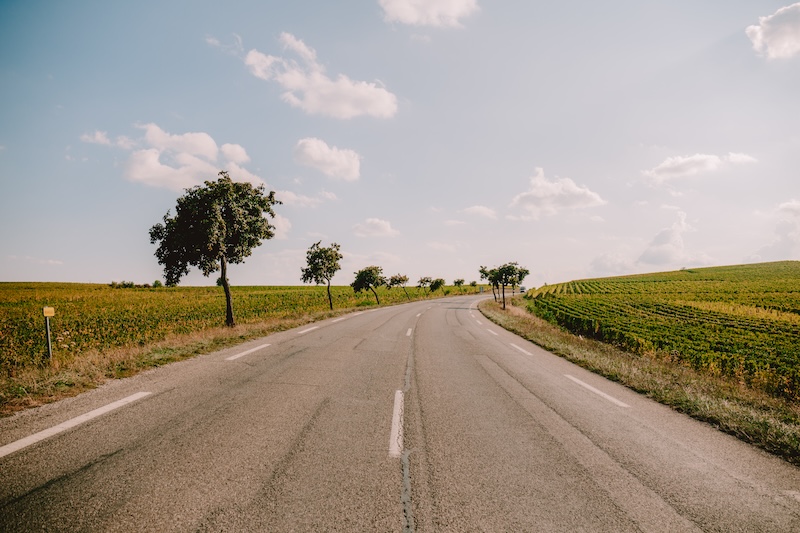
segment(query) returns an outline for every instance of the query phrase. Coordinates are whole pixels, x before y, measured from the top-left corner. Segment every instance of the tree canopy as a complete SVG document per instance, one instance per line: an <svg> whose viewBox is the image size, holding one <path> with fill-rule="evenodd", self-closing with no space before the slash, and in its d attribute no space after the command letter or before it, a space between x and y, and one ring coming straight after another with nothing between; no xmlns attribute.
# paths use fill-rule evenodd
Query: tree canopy
<svg viewBox="0 0 800 533"><path fill-rule="evenodd" d="M152 226L149 232L151 243L158 244L155 254L159 263L164 266L165 281L168 286L177 285L182 277L188 273L190 265L196 267L206 276L220 270L220 282L224 289L226 300L226 325L235 326L233 314L230 288L227 276L227 265L242 263L262 241L273 237L275 227L269 223L268 217L275 217L273 206L282 202L276 200L274 190L267 194L263 185L256 187L249 183L232 181L226 171L220 171L217 181L205 181L203 186L190 187L177 201L175 217L170 216L169 210L163 218L163 222Z"/></svg>
<svg viewBox="0 0 800 533"><path fill-rule="evenodd" d="M330 286L331 280L337 271L341 269L339 261L344 257L340 252L340 245L336 243L332 243L330 247L321 247L321 240L311 245L307 252L307 267L301 269L302 276L301 278L304 283L308 283L313 282L317 284L327 283L327 294L329 301L330 309L333 310L332 298Z"/></svg>
<svg viewBox="0 0 800 533"><path fill-rule="evenodd" d="M375 289L376 288L387 283L386 279L382 274L382 267L372 265L364 268L355 273L356 277L351 286L356 294L364 290L371 290L375 296L377 304L380 305L379 297Z"/></svg>

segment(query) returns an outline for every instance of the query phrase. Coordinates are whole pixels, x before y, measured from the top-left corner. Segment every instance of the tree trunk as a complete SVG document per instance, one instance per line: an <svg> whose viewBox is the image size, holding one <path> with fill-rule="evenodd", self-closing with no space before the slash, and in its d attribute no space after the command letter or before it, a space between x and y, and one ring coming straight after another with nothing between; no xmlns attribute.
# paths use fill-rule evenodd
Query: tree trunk
<svg viewBox="0 0 800 533"><path fill-rule="evenodd" d="M329 300L330 310L333 310L332 298L330 286L330 280L331 279L327 280L327 295Z"/></svg>
<svg viewBox="0 0 800 533"><path fill-rule="evenodd" d="M377 304L380 305L380 304L379 300L378 295L374 288L370 287L370 289L373 293L375 295Z"/></svg>
<svg viewBox="0 0 800 533"><path fill-rule="evenodd" d="M506 309L505 290L505 285L502 285L502 307L504 311Z"/></svg>
<svg viewBox="0 0 800 533"><path fill-rule="evenodd" d="M405 286L403 286L403 289L406 295L408 300L410 301L411 300L409 295L407 291Z"/></svg>
<svg viewBox="0 0 800 533"><path fill-rule="evenodd" d="M226 326L230 327L234 327L235 325L232 306L232 300L230 288L227 277L227 265L224 256L220 258L221 272L221 282L225 293L226 301Z"/></svg>

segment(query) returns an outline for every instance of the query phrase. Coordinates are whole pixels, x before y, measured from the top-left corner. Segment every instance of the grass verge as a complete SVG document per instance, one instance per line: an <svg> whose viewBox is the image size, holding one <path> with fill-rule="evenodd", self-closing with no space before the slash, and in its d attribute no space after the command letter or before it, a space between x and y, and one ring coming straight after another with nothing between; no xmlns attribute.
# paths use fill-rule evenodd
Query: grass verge
<svg viewBox="0 0 800 533"><path fill-rule="evenodd" d="M657 401L782 458L788 462L800 466L800 404L772 397L763 392L751 389L735 381L706 375L656 354L648 355L635 355L608 344L574 335L527 312L520 298L514 298L504 312L499 304L491 300L480 302L479 309L489 320L580 366L626 386Z"/></svg>

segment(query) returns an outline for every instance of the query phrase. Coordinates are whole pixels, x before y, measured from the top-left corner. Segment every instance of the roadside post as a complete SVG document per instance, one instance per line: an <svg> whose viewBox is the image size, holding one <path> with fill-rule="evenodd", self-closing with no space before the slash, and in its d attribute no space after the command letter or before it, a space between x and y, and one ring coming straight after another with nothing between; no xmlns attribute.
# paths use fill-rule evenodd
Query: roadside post
<svg viewBox="0 0 800 533"><path fill-rule="evenodd" d="M43 307L43 314L45 318L46 332L47 340L48 356L50 361L52 361L52 346L51 342L50 321L50 317L55 316L55 309L52 307Z"/></svg>

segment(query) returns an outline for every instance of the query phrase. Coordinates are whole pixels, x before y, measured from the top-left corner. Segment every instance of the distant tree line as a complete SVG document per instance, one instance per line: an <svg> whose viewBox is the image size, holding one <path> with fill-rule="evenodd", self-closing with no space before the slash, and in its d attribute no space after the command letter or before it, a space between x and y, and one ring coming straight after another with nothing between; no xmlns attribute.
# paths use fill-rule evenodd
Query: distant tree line
<svg viewBox="0 0 800 533"><path fill-rule="evenodd" d="M196 186L185 190L185 194L178 198L174 217L168 211L162 222L150 227L150 242L158 245L155 254L163 268L167 287L177 285L192 265L197 268L206 276L219 271L217 284L223 287L226 301L226 326L235 326L230 286L227 274L227 265L241 263L251 254L253 249L274 236L275 227L268 221L275 217L274 206L282 203L275 198L274 190L267 193L263 185L255 187L249 183L234 182L224 170L216 181L205 181L203 186ZM329 306L332 311L331 280L341 268L340 262L343 257L337 242L325 247L319 240L306 251L306 267L301 268L301 282L326 286ZM400 287L411 300L406 286L409 281L408 276L398 273L386 279L380 266L370 265L356 272L351 286L356 294L365 291L371 292L380 305L378 288L384 286L388 289ZM491 284L495 301L501 293L505 309L505 287L517 287L529 271L512 262L499 267L491 269L480 266L480 276ZM418 279L417 286L427 297L443 289L446 284L444 279L425 276ZM114 288L146 287L123 281L110 284ZM453 285L463 292L464 279L455 279ZM476 287L478 282L472 281L469 286Z"/></svg>

